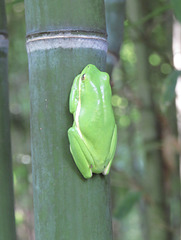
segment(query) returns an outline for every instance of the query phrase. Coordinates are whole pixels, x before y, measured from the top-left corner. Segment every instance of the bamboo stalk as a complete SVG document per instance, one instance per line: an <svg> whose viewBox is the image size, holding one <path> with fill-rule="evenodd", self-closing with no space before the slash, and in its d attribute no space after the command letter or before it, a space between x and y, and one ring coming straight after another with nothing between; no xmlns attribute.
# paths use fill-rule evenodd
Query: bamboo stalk
<svg viewBox="0 0 181 240"><path fill-rule="evenodd" d="M74 78L88 63L92 63L102 70L106 69L105 68L107 45L105 29L104 8L103 1L97 0L92 1L86 0L82 1L58 0L52 2L47 0L41 1L34 1L26 0L25 2L27 33L27 48L29 64L30 91L31 103L31 130L32 152L33 176L34 198L35 226L35 232L36 240L62 239L73 239L77 240L90 239L108 240L112 239L111 217L110 206L110 194L109 177L105 177L97 175L88 180L83 179L74 163L69 150L67 131L72 124L72 117L68 109L68 102L71 86Z"/></svg>
<svg viewBox="0 0 181 240"><path fill-rule="evenodd" d="M106 23L108 38L108 47L107 62L106 71L111 75L113 68L115 65L119 60L119 52L122 44L123 38L124 27L125 9L125 0L114 0L116 1L109 0L105 0L106 18Z"/></svg>
<svg viewBox="0 0 181 240"><path fill-rule="evenodd" d="M123 39L124 26L125 10L125 0L105 0L106 20L106 26L108 37L108 50L106 62L106 73L107 71L112 78L112 73L114 68L118 63L120 59L119 55L120 49L122 45ZM123 232L118 231L120 223L114 217L113 219L113 239L120 239L120 235L122 239L124 239ZM112 206L117 206L117 204L115 199L120 199L120 191L118 194L118 191L113 191L113 201ZM119 90L113 83L111 78L111 85L113 86L112 91L113 89L113 93L118 92ZM120 146L120 139L122 138L121 133L122 135L121 131L118 131L118 144L116 145Z"/></svg>
<svg viewBox="0 0 181 240"><path fill-rule="evenodd" d="M8 43L6 23L6 17L4 1L0 0L0 239L5 240L15 240L16 238L15 228L14 209L14 205L13 186L11 154L10 133L9 105L8 88L8 71L7 67L8 63L7 61L8 47Z"/></svg>

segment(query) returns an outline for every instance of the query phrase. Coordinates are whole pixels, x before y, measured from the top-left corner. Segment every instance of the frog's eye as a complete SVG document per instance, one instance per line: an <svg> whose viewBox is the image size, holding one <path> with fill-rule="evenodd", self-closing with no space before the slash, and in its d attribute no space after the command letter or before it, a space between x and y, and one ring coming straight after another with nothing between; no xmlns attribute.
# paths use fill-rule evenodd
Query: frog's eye
<svg viewBox="0 0 181 240"><path fill-rule="evenodd" d="M83 74L81 79L84 80L85 80L85 78L86 74Z"/></svg>

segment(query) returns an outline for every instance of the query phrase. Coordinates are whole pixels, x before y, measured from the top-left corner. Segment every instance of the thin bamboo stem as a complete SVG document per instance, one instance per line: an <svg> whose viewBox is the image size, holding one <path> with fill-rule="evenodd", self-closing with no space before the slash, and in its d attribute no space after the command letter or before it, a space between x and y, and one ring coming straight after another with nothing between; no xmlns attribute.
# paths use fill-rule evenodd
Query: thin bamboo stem
<svg viewBox="0 0 181 240"><path fill-rule="evenodd" d="M6 18L4 1L0 0L0 239L5 240L15 240L16 238L15 226L14 209L13 183L12 172L11 146L10 141L10 128L9 107L8 84L8 69L7 65L8 65L7 59L8 49L8 44L6 24Z"/></svg>

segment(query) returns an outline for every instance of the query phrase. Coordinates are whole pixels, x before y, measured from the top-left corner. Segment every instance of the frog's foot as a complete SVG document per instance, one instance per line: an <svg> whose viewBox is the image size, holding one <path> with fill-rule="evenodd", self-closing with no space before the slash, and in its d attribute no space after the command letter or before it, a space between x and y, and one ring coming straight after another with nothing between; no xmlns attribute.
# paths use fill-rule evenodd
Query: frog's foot
<svg viewBox="0 0 181 240"><path fill-rule="evenodd" d="M80 136L76 128L73 127L68 130L68 134L70 145L70 150L72 154L74 160L79 170L86 179L92 177L92 169L91 171L92 165L88 164L92 161L92 158L87 148L87 147ZM87 159L91 160L88 162Z"/></svg>
<svg viewBox="0 0 181 240"><path fill-rule="evenodd" d="M115 153L116 148L117 136L117 128L116 124L113 132L113 134L111 143L110 150L108 156L109 162L107 166L104 170L102 174L105 175L109 174L109 173L111 166Z"/></svg>

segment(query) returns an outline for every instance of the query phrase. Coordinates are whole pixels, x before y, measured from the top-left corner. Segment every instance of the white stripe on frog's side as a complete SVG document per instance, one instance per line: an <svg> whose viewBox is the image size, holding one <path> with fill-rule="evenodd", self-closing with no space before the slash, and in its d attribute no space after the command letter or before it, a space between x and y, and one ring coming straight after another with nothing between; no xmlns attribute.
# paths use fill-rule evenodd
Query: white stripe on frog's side
<svg viewBox="0 0 181 240"><path fill-rule="evenodd" d="M81 75L79 78L79 89L78 87L79 96L77 108L76 110L75 121L78 131L79 134L82 139L82 134L80 130L79 119L80 112L81 108Z"/></svg>
<svg viewBox="0 0 181 240"><path fill-rule="evenodd" d="M102 174L105 175L109 174L108 173L108 171L110 167L111 161L110 161L106 168L104 170Z"/></svg>

